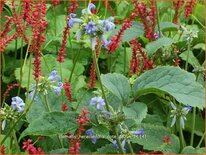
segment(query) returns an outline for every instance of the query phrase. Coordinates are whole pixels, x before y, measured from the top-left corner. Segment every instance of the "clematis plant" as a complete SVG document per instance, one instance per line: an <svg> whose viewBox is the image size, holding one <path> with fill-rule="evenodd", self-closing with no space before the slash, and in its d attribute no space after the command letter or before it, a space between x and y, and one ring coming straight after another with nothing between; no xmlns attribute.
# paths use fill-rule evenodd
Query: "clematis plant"
<svg viewBox="0 0 206 155"><path fill-rule="evenodd" d="M97 15L92 13L91 10L96 8L96 6L92 3L90 3L87 9L83 9L81 18L75 18L76 14L72 13L69 16L68 25L71 29L75 23L78 23L80 28L76 35L77 40L79 40L84 36L89 36L91 42L92 48L93 51L95 49L96 41L96 37L99 37L103 42L103 47L107 47L110 43L112 41L108 41L104 35L104 33L115 29L115 24L113 23L114 19L113 17L109 17L108 19L104 20L100 20L98 16Z"/></svg>

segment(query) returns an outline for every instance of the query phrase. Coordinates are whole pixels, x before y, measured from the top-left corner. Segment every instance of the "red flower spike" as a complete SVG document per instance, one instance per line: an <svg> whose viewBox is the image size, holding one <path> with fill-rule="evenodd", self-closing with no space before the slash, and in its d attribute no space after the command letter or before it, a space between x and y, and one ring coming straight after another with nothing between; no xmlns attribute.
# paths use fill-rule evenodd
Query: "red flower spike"
<svg viewBox="0 0 206 155"><path fill-rule="evenodd" d="M29 139L25 142L23 142L23 144L22 149L26 150L28 153L29 154L45 154L39 146L37 149L32 145L34 144L30 144L33 142L31 141L33 140Z"/></svg>
<svg viewBox="0 0 206 155"><path fill-rule="evenodd" d="M69 31L69 27L67 26L64 28L62 40L62 44L60 49L58 53L58 56L57 61L61 62L60 63L64 62L64 60L66 55L65 51L67 40L67 35Z"/></svg>
<svg viewBox="0 0 206 155"><path fill-rule="evenodd" d="M69 109L70 108L66 105L68 104L62 103L62 105L61 109L64 113L64 111L68 111Z"/></svg>
<svg viewBox="0 0 206 155"><path fill-rule="evenodd" d="M193 10L195 6L196 0L187 0L185 7L184 11L185 9L184 14L184 18L187 18L192 15Z"/></svg>
<svg viewBox="0 0 206 155"><path fill-rule="evenodd" d="M3 145L1 145L0 148L0 153L2 154L6 154L6 150L5 149L7 148Z"/></svg>
<svg viewBox="0 0 206 155"><path fill-rule="evenodd" d="M91 114L91 112L87 111L86 107L85 106L82 110L82 112L76 120L76 121L79 125L79 126L75 135L74 138L71 138L71 136L68 132L67 137L70 144L69 150L70 154L77 154L75 155L79 154L80 148L80 144L81 140L80 138L82 134L83 134L85 130L85 126L89 124L89 119L90 121L89 117L85 116L88 114Z"/></svg>
<svg viewBox="0 0 206 155"><path fill-rule="evenodd" d="M69 82L65 82L63 85L63 87L65 91L68 101L72 102L72 97L71 90L71 86Z"/></svg>
<svg viewBox="0 0 206 155"><path fill-rule="evenodd" d="M171 145L172 144L171 140L169 136L163 136L163 142L168 144Z"/></svg>
<svg viewBox="0 0 206 155"><path fill-rule="evenodd" d="M61 1L62 0L51 0L52 6L56 7Z"/></svg>
<svg viewBox="0 0 206 155"><path fill-rule="evenodd" d="M184 3L184 0L174 0L173 3L174 8L175 10L175 14L173 19L173 23L178 24L179 14L180 16L180 10Z"/></svg>
<svg viewBox="0 0 206 155"><path fill-rule="evenodd" d="M19 87L19 84L18 83L15 83L7 85L6 91L5 92L3 96L6 97L8 97L10 92L16 87Z"/></svg>
<svg viewBox="0 0 206 155"><path fill-rule="evenodd" d="M79 5L77 4L78 0L73 0L70 2L69 9L69 13L75 13L77 8L79 8Z"/></svg>

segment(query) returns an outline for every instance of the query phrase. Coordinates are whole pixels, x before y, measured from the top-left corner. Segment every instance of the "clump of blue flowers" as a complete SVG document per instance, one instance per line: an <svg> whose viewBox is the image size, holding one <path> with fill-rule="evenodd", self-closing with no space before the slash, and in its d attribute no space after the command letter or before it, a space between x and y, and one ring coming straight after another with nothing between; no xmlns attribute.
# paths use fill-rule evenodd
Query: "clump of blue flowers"
<svg viewBox="0 0 206 155"><path fill-rule="evenodd" d="M92 143L95 144L97 141L97 139L95 134L92 128L91 128L87 130L86 131L86 135L90 138L91 138Z"/></svg>
<svg viewBox="0 0 206 155"><path fill-rule="evenodd" d="M76 14L72 13L69 16L68 25L71 29L75 23L79 23L80 27L79 31L76 33L76 37L78 41L79 40L84 36L89 36L91 42L92 48L93 51L95 49L96 41L96 37L99 37L103 42L103 47L107 47L110 43L112 41L107 41L106 36L105 38L104 33L115 29L115 24L113 23L114 19L113 17L109 17L108 19L104 20L100 20L98 16L94 14L92 14L91 10L96 8L96 6L92 3L90 3L87 9L83 9L81 18L75 18Z"/></svg>
<svg viewBox="0 0 206 155"><path fill-rule="evenodd" d="M172 108L171 112L171 116L169 117L173 117L171 125L171 128L176 122L177 118L179 118L181 127L184 129L184 122L186 119L186 117L187 113L192 111L192 107L190 106L188 106L181 108L182 107L178 108L173 104L175 103L170 102L170 104Z"/></svg>

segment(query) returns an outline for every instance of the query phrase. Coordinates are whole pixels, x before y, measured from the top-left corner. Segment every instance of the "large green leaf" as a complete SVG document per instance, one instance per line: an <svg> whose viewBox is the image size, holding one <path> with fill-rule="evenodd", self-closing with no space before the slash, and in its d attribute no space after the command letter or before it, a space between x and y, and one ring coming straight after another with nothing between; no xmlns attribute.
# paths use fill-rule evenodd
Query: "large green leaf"
<svg viewBox="0 0 206 155"><path fill-rule="evenodd" d="M134 103L130 105L127 107L123 107L123 110L126 116L126 119L132 119L136 121L137 123L141 123L142 120L146 117L147 113L147 105L143 103L139 102L135 102L137 103Z"/></svg>
<svg viewBox="0 0 206 155"><path fill-rule="evenodd" d="M107 145L100 147L102 148L98 148L96 152L92 153L95 154L116 154L117 152L117 148L116 150L113 144L105 144Z"/></svg>
<svg viewBox="0 0 206 155"><path fill-rule="evenodd" d="M153 54L155 52L159 49L164 46L169 46L175 42L170 38L164 37L163 37L161 38L160 38L155 41L151 42L146 45L146 49L149 55Z"/></svg>
<svg viewBox="0 0 206 155"><path fill-rule="evenodd" d="M163 67L159 67L155 69L146 72L136 79L133 86L133 91L136 97L146 94L152 93L156 93L157 94L161 92L169 93L171 95L179 102L185 104L183 105L188 105L202 109L203 109L205 101L204 97L205 91L203 87L198 83L195 80L195 75L191 73L185 71L177 67L165 66Z"/></svg>
<svg viewBox="0 0 206 155"><path fill-rule="evenodd" d="M113 74L109 73L110 74L101 75L101 77L103 84L110 92L116 96L124 103L126 103L128 101L130 93L130 86L127 78L120 74L114 73Z"/></svg>
<svg viewBox="0 0 206 155"><path fill-rule="evenodd" d="M48 136L58 134L65 134L69 132L73 134L77 127L76 118L77 114L72 112L59 112L55 111L57 112L49 112L45 113L42 115L37 119L31 122L26 130L21 134L21 138L26 136L29 135L39 135Z"/></svg>
<svg viewBox="0 0 206 155"><path fill-rule="evenodd" d="M184 148L183 149L181 153L182 154L205 154L205 150L206 148L195 148L191 146L187 146Z"/></svg>
<svg viewBox="0 0 206 155"><path fill-rule="evenodd" d="M160 30L163 31L173 31L178 30L178 25L175 24L171 22L160 22ZM158 30L158 26L157 25L155 29Z"/></svg>
<svg viewBox="0 0 206 155"><path fill-rule="evenodd" d="M169 129L166 128L162 126L153 125L149 124L140 124L134 129L132 130L134 131L139 129L142 128L144 129L144 135L142 136L134 136L131 138L131 142L133 143L137 143L144 146L142 147L147 150L155 150L162 151L165 153L179 153L180 146L179 139L174 135L170 133ZM171 144L166 144L163 142L163 138L164 136L168 136L170 138Z"/></svg>

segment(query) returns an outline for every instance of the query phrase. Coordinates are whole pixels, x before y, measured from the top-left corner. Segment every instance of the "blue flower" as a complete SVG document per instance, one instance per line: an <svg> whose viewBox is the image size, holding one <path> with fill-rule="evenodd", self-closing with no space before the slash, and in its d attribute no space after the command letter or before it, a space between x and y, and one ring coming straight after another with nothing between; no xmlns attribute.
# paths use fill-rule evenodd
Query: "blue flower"
<svg viewBox="0 0 206 155"><path fill-rule="evenodd" d="M78 18L73 18L77 15L73 13L70 13L68 23L69 28L72 28L75 23L82 23L83 21L82 20Z"/></svg>
<svg viewBox="0 0 206 155"><path fill-rule="evenodd" d="M92 128L87 130L86 131L87 136L89 136L90 137L93 144L95 144L97 140L97 139Z"/></svg>
<svg viewBox="0 0 206 155"><path fill-rule="evenodd" d="M31 93L30 91L28 95L30 99L32 99L34 95L35 91L36 90L32 90ZM34 101L38 101L38 96L36 95L35 94Z"/></svg>
<svg viewBox="0 0 206 155"><path fill-rule="evenodd" d="M90 104L91 105L96 105L96 106L98 110L102 110L102 109L105 104L105 102L103 98L101 97L95 97L91 99Z"/></svg>
<svg viewBox="0 0 206 155"><path fill-rule="evenodd" d="M61 77L58 75L56 70L55 70L51 72L48 78L48 80L55 81L61 81Z"/></svg>
<svg viewBox="0 0 206 155"><path fill-rule="evenodd" d="M96 41L95 37L91 37L90 40L92 48L93 51L95 49Z"/></svg>
<svg viewBox="0 0 206 155"><path fill-rule="evenodd" d="M191 112L192 111L192 107L191 106L187 106L182 109L185 110L187 112Z"/></svg>
<svg viewBox="0 0 206 155"><path fill-rule="evenodd" d="M122 149L123 147L124 152L126 152L125 146L126 142L124 139L121 143ZM119 149L118 145L116 140L112 140L114 141L112 142L115 148L118 149Z"/></svg>
<svg viewBox="0 0 206 155"><path fill-rule="evenodd" d="M107 41L106 37L103 35L101 35L101 40L105 43L101 46L105 48L106 47L111 43L111 40Z"/></svg>
<svg viewBox="0 0 206 155"><path fill-rule="evenodd" d="M107 32L115 29L115 24L113 23L114 19L114 17L110 17L106 20L99 20L99 24L102 26L104 31Z"/></svg>
<svg viewBox="0 0 206 155"><path fill-rule="evenodd" d="M85 29L87 34L92 34L96 32L97 28L94 22L91 21L87 24L89 25L86 25Z"/></svg>
<svg viewBox="0 0 206 155"><path fill-rule="evenodd" d="M96 8L96 6L92 3L91 2L88 6L87 10L88 12L88 14L92 14L91 11L91 10Z"/></svg>
<svg viewBox="0 0 206 155"><path fill-rule="evenodd" d="M139 136L144 135L144 129L142 128L138 130L132 132L133 135Z"/></svg>
<svg viewBox="0 0 206 155"><path fill-rule="evenodd" d="M15 111L17 109L19 113L23 112L24 110L25 104L21 98L17 96L16 97L12 97L12 101L11 106Z"/></svg>
<svg viewBox="0 0 206 155"><path fill-rule="evenodd" d="M55 91L55 92L58 96L61 92L62 86L63 88L63 83L62 82L58 82L58 86L52 86L52 87Z"/></svg>

